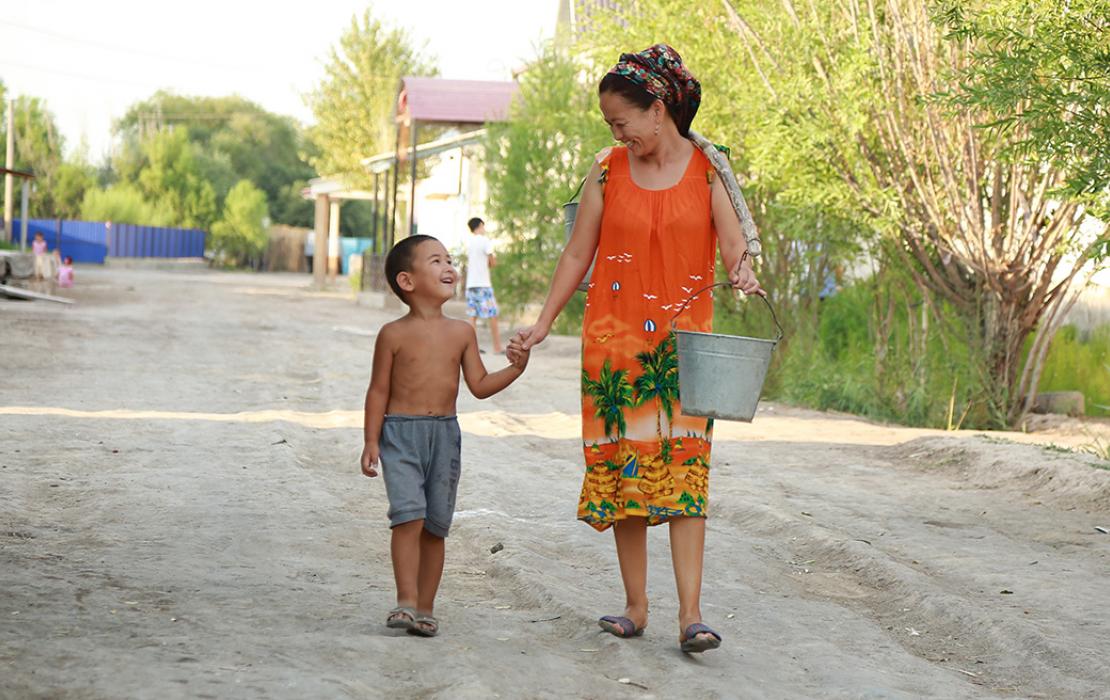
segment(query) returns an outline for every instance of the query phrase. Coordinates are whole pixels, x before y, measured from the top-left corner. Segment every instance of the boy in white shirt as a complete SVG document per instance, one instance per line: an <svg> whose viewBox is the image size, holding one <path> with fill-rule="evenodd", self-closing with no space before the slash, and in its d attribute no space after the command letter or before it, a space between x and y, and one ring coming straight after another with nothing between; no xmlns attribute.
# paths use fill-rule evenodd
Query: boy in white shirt
<svg viewBox="0 0 1110 700"><path fill-rule="evenodd" d="M493 254L494 246L493 241L487 237L482 219L475 217L468 220L468 226L471 232L467 245L467 277L466 288L467 314L476 333L478 318L488 319L492 337L494 353L499 354L503 352L499 334L498 317L499 313L490 277L490 269L497 263Z"/></svg>

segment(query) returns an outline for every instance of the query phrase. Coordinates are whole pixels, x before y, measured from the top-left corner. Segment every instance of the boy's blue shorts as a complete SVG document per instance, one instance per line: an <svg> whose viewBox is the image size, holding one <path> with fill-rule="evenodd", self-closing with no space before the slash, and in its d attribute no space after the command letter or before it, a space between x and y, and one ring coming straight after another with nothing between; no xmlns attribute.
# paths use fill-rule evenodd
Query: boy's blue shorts
<svg viewBox="0 0 1110 700"><path fill-rule="evenodd" d="M461 432L456 416L419 416L387 415L383 423L380 441L380 461L390 507L388 515L391 527L423 518L425 529L436 536L446 538L452 522L461 467Z"/></svg>

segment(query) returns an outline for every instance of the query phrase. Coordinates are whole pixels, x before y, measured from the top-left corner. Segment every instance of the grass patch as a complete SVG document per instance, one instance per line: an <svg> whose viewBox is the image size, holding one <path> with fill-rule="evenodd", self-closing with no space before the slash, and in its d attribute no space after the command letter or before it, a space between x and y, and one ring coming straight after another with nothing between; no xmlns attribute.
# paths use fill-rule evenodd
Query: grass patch
<svg viewBox="0 0 1110 700"><path fill-rule="evenodd" d="M1074 326L1068 325L1060 330L1050 346L1040 384L1040 391L1080 391L1084 394L1086 414L1092 416L1110 416L1110 325L1102 325L1089 332L1081 332Z"/></svg>

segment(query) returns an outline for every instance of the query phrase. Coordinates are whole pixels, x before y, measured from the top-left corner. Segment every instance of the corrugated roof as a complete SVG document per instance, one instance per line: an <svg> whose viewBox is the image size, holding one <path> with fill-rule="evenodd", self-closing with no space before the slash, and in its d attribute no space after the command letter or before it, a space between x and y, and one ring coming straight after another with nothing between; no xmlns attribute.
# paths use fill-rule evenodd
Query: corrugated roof
<svg viewBox="0 0 1110 700"><path fill-rule="evenodd" d="M455 80L421 77L404 77L402 81L402 88L398 100L398 114L409 116L416 121L478 124L507 120L510 103L519 89L515 82Z"/></svg>

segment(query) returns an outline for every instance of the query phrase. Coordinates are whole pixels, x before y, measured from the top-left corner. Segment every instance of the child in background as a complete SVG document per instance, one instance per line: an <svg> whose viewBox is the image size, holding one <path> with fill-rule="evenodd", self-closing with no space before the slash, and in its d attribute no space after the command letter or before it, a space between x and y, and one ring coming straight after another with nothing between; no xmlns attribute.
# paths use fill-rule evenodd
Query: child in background
<svg viewBox="0 0 1110 700"><path fill-rule="evenodd" d="M43 281L53 279L50 268L51 261L47 251L47 242L41 232L36 232L32 244L32 251L34 255L34 277L36 281Z"/></svg>
<svg viewBox="0 0 1110 700"><path fill-rule="evenodd" d="M74 273L71 256L66 256L58 271L57 283L60 288L69 288L73 287L74 279Z"/></svg>
<svg viewBox="0 0 1110 700"><path fill-rule="evenodd" d="M394 293L410 308L406 315L381 327L374 349L372 376L365 400L364 447L360 461L363 475L377 477L379 459L390 507L391 553L397 592L397 606L389 612L385 625L422 636L435 637L440 626L432 611L444 564L445 542L452 521L460 472L461 434L456 415L460 370L472 394L481 400L499 392L522 375L530 353L513 349L508 356L510 366L489 374L479 354L476 332L469 323L445 317L441 306L453 297L458 274L444 245L433 237L415 234L397 243L386 257L386 278Z"/></svg>

